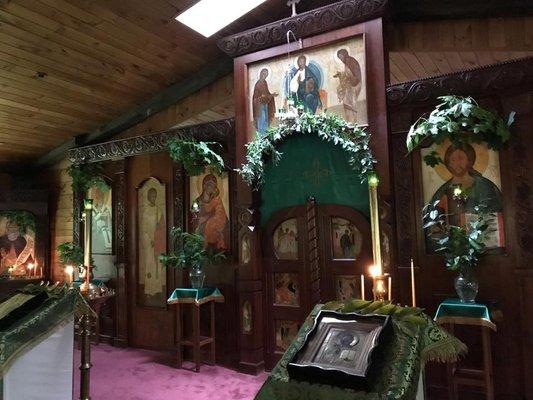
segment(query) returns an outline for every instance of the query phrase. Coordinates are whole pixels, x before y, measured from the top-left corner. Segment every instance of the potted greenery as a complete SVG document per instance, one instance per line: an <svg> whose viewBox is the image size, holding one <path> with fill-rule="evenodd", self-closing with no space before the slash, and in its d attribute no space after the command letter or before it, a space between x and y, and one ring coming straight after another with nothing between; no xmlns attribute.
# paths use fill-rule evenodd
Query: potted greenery
<svg viewBox="0 0 533 400"><path fill-rule="evenodd" d="M483 205L475 207L475 213L467 223L465 227L453 225L447 222L447 215L441 212L439 201L424 206L424 228L427 232L427 236L437 245L436 251L443 254L446 262L446 269L460 272L454 281L454 287L459 297L462 302L474 302L478 292L479 286L474 273L475 268L478 264L480 256L485 253L487 249L485 241L490 230L490 221L493 217L492 214L486 212Z"/></svg>
<svg viewBox="0 0 533 400"><path fill-rule="evenodd" d="M191 233L183 231L181 227L173 227L171 230L171 238L174 250L168 253L160 254L159 261L167 267L178 268L189 268L189 277L193 288L202 288L205 277L204 266L221 260L225 257L223 252L215 253L208 251L205 247L205 241L203 236L199 232Z"/></svg>

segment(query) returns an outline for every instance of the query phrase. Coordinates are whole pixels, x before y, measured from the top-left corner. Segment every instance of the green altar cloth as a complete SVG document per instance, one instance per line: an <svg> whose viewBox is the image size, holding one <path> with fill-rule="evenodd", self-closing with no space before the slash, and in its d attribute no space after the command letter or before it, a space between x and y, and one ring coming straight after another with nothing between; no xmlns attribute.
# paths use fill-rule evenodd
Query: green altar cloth
<svg viewBox="0 0 533 400"><path fill-rule="evenodd" d="M438 308L434 320L438 323L448 323L469 322L475 325L479 325L486 326L496 331L496 326L492 320L489 308L486 304L473 302L471 303L467 303L461 302L459 299L451 298L442 302Z"/></svg>
<svg viewBox="0 0 533 400"><path fill-rule="evenodd" d="M193 288L176 288L166 302L169 304L182 303L190 303L194 302L199 303L207 301L212 299L218 302L224 302L224 297L218 288L214 287L206 287L197 289Z"/></svg>
<svg viewBox="0 0 533 400"><path fill-rule="evenodd" d="M418 384L419 376L427 361L456 361L460 354L466 351L464 344L441 328L428 316L420 312L416 318L422 318L420 323L414 323L398 317L393 316L392 321L393 333L392 338L388 343L384 343L383 353L387 356L374 359L378 366L374 369L381 372L371 380L371 392L365 392L319 384L295 381L290 379L287 372L287 365L305 340L305 336L312 328L314 320L324 305L318 304L312 311L302 326L297 336L273 370L254 400L379 400L383 399L392 400L411 400L415 398Z"/></svg>
<svg viewBox="0 0 533 400"><path fill-rule="evenodd" d="M17 316L15 320L11 319L8 324L2 324L3 328L0 332L0 386L2 377L16 359L25 352L38 344L45 339L56 329L67 323L74 314L78 315L88 313L95 315L79 292L75 290L70 290L65 286L53 286L29 284L17 293L0 304L0 309L3 310L0 322L5 321L19 307L23 307L33 298L41 296L42 300L29 312Z"/></svg>

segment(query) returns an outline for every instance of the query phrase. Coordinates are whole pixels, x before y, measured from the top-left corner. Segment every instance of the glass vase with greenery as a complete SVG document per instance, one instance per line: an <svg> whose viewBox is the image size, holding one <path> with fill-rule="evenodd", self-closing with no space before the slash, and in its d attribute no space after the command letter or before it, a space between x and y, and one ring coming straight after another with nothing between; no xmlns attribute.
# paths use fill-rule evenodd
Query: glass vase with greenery
<svg viewBox="0 0 533 400"><path fill-rule="evenodd" d="M475 212L464 226L458 226L448 223L448 215L440 212L439 201L427 205L424 209L424 225L428 238L437 245L436 251L444 255L447 270L459 270L459 275L455 278L454 287L459 297L462 302L474 302L478 292L479 286L474 273L475 268L478 264L480 258L487 250L486 244L487 235L491 232L490 225L493 215L485 211L484 205L475 206Z"/></svg>
<svg viewBox="0 0 533 400"><path fill-rule="evenodd" d="M159 261L167 267L178 268L189 268L189 277L193 288L202 288L205 278L204 266L224 260L225 256L223 252L214 253L206 249L204 237L199 232L190 233L185 231L180 227L173 227L170 232L173 246L173 251L159 255Z"/></svg>

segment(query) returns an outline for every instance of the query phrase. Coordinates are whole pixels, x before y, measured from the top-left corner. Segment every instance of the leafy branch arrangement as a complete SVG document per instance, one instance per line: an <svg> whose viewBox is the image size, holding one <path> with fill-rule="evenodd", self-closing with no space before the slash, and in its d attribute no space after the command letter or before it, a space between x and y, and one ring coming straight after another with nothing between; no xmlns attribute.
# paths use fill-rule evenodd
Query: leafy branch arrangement
<svg viewBox="0 0 533 400"><path fill-rule="evenodd" d="M278 126L269 128L263 136L257 136L254 140L247 144L246 162L237 171L248 185L259 187L264 183L264 171L266 158L271 157L275 165L280 161L282 154L275 148L289 136L299 134L316 134L321 139L343 148L350 155L349 162L353 170L359 174L362 181L366 178L367 173L373 170L375 160L369 146L370 135L365 130L358 126L347 122L343 119L333 114L326 113L315 115L303 112L298 114L289 113L280 117Z"/></svg>
<svg viewBox="0 0 533 400"><path fill-rule="evenodd" d="M205 249L205 241L203 236L199 233L190 233L185 231L180 227L173 227L170 232L174 251L162 254L158 257L160 262L167 267L178 268L200 268L208 264L219 262L226 257L223 252L215 253L214 254Z"/></svg>
<svg viewBox="0 0 533 400"><path fill-rule="evenodd" d="M211 142L197 141L193 139L183 139L176 137L172 137L167 140L170 155L173 160L182 162L184 168L189 176L194 176L202 174L208 165L219 175L224 171L225 167L223 159L215 150L223 147L219 142Z"/></svg>
<svg viewBox="0 0 533 400"><path fill-rule="evenodd" d="M36 231L36 218L34 214L28 211L20 210L2 210L0 213L0 217L3 217L7 219L7 221L13 223L18 226L21 234L23 234L30 230L34 232Z"/></svg>
<svg viewBox="0 0 533 400"><path fill-rule="evenodd" d="M409 152L418 147L425 138L430 137L434 143L441 144L447 139L454 144L477 143L486 142L489 149L500 150L510 137L509 126L513 123L515 112L510 113L506 122L493 112L479 106L472 97L450 96L438 97L441 101L431 113L427 119L421 118L411 126L407 138L407 147ZM425 163L431 167L444 162L435 150L424 157Z"/></svg>
<svg viewBox="0 0 533 400"><path fill-rule="evenodd" d="M485 207L481 205L474 208L475 214L473 218L469 220L466 227L462 227L448 224L446 220L446 214L442 213L439 207L440 200L432 204L429 204L424 207L424 228L428 233L428 237L432 240L439 246L435 251L443 253L446 261L446 268L450 270L463 270L470 267L475 267L478 263L480 256L485 253L487 249L485 243L486 238L489 231L490 221L493 217L493 214L486 212Z"/></svg>
<svg viewBox="0 0 533 400"><path fill-rule="evenodd" d="M74 164L69 167L67 171L72 180L72 189L74 193L81 193L86 194L89 189L96 187L105 192L110 189L109 185L106 181L103 174L103 165L99 163L90 163L86 164L80 164L78 165Z"/></svg>
<svg viewBox="0 0 533 400"><path fill-rule="evenodd" d="M57 250L59 254L59 258L60 262L64 265L72 265L78 267L84 264L84 254L82 248L77 244L73 242L67 242L57 246Z"/></svg>

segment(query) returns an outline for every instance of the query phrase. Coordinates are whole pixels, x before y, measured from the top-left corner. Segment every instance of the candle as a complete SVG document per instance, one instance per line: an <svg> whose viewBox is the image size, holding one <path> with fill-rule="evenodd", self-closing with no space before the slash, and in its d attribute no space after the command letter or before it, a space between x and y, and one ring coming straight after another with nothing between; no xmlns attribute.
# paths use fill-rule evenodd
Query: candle
<svg viewBox="0 0 533 400"><path fill-rule="evenodd" d="M34 267L34 264L33 263L29 263L27 267L29 271L28 276L31 278Z"/></svg>
<svg viewBox="0 0 533 400"><path fill-rule="evenodd" d="M73 281L73 277L74 267L70 265L67 265L65 269L66 272L68 276L68 281L69 285L72 285Z"/></svg>
<svg viewBox="0 0 533 400"><path fill-rule="evenodd" d="M412 301L412 306L415 307L416 307L416 297L415 284L414 265L413 259L411 259L411 283Z"/></svg>
<svg viewBox="0 0 533 400"><path fill-rule="evenodd" d="M389 302L392 301L392 279L390 275L388 278L388 300Z"/></svg>
<svg viewBox="0 0 533 400"><path fill-rule="evenodd" d="M373 265L369 267L369 272L372 277L380 276L383 274L382 271L381 265Z"/></svg>
<svg viewBox="0 0 533 400"><path fill-rule="evenodd" d="M361 299L364 300L365 300L365 291L364 282L365 284L364 278L364 274L361 274Z"/></svg>

